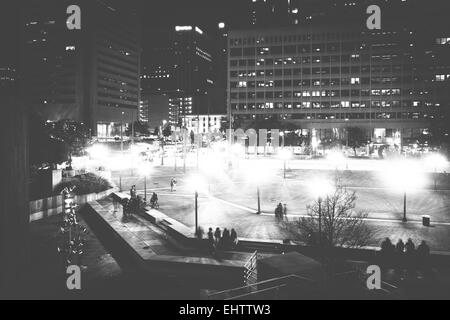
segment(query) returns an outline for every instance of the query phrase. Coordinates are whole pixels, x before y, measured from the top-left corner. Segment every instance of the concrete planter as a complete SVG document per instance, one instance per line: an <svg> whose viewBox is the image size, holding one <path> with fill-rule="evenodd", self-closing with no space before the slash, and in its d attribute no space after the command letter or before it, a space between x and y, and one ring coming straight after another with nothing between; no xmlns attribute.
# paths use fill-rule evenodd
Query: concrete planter
<svg viewBox="0 0 450 320"><path fill-rule="evenodd" d="M30 222L42 219L43 218L58 214L63 212L63 199L62 195L58 195L51 197L30 201L29 205L30 213ZM74 197L74 201L77 205L81 206L90 201L98 200L107 196L113 192L117 191L117 187L114 187L98 193L93 193L82 195L77 195Z"/></svg>

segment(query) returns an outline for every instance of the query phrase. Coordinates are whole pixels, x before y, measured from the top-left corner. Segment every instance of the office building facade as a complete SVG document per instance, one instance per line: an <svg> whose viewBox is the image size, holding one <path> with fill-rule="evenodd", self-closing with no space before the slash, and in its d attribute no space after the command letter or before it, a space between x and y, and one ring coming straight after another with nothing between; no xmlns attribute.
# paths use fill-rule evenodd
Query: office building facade
<svg viewBox="0 0 450 320"><path fill-rule="evenodd" d="M229 31L228 80L228 112L235 127L249 127L286 128L300 130L319 139L344 138L348 127L358 127L364 129L368 141L376 141L383 143L388 140L398 145L416 140L417 136L426 135L430 127L445 115L449 110L450 45L448 32L441 28L422 30L407 28L384 30L370 30L352 25L329 28L317 26L300 26L239 30Z"/></svg>
<svg viewBox="0 0 450 320"><path fill-rule="evenodd" d="M195 113L207 111L210 105L210 100L208 96L210 88L214 85L213 71L213 58L210 40L204 31L196 26L187 25L168 28L151 30L143 33L147 43L144 47L142 65L143 70L141 78L143 96L165 95L169 96L169 123L174 127L179 127L184 116Z"/></svg>
<svg viewBox="0 0 450 320"><path fill-rule="evenodd" d="M53 120L70 119L85 123L91 128L93 134L105 138L117 134L121 126L136 120L138 116L140 77L140 43L138 19L135 14L122 6L118 6L112 1L47 1L33 3L22 11L23 30L22 69L24 84L23 89L28 98L29 103L44 119ZM66 23L67 16L66 11L67 5L79 5L81 12L81 30L68 30Z"/></svg>

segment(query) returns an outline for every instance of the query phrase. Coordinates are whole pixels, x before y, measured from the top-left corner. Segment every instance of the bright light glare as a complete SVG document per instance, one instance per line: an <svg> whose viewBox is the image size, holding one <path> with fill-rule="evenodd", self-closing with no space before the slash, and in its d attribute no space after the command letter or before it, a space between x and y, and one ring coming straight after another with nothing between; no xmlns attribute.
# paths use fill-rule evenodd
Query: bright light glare
<svg viewBox="0 0 450 320"><path fill-rule="evenodd" d="M409 191L423 187L426 181L424 172L420 162L409 160L404 160L400 161L390 161L386 162L385 169L381 173L382 177L387 184L394 190L398 192L404 192Z"/></svg>
<svg viewBox="0 0 450 320"><path fill-rule="evenodd" d="M428 169L432 171L443 171L448 165L447 159L442 155L438 154L431 154L425 158L425 163Z"/></svg>
<svg viewBox="0 0 450 320"><path fill-rule="evenodd" d="M321 179L317 178L315 179L314 179L309 183L308 188L311 194L316 198L323 198L332 194L333 194L335 189L331 183L326 179Z"/></svg>
<svg viewBox="0 0 450 320"><path fill-rule="evenodd" d="M284 160L289 160L291 158L292 154L292 152L290 150L286 149L281 149L278 154L281 159Z"/></svg>
<svg viewBox="0 0 450 320"><path fill-rule="evenodd" d="M233 154L238 155L242 154L244 152L244 148L241 144L237 143L231 146L231 150Z"/></svg>
<svg viewBox="0 0 450 320"><path fill-rule="evenodd" d="M116 156L112 156L107 159L105 159L106 166L111 170L123 170L129 168L131 165L131 161L129 156L121 155L114 155Z"/></svg>
<svg viewBox="0 0 450 320"><path fill-rule="evenodd" d="M97 144L90 147L86 150L91 157L92 158L98 159L107 158L109 154L109 151L107 147L103 145Z"/></svg>
<svg viewBox="0 0 450 320"><path fill-rule="evenodd" d="M151 172L151 166L147 163L143 163L138 166L138 171L140 175L144 176L148 176Z"/></svg>
<svg viewBox="0 0 450 320"><path fill-rule="evenodd" d="M326 159L332 164L338 165L343 163L345 162L345 158L342 152L334 151L332 151L327 154Z"/></svg>
<svg viewBox="0 0 450 320"><path fill-rule="evenodd" d="M196 174L191 176L187 179L187 183L190 189L193 190L198 191L196 192L208 193L208 185L206 181L201 175Z"/></svg>

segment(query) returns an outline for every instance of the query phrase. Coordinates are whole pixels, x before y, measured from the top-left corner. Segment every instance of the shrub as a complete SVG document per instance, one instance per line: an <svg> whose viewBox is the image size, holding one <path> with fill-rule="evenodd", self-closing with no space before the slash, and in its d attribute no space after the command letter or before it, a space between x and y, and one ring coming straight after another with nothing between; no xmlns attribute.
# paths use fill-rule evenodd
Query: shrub
<svg viewBox="0 0 450 320"><path fill-rule="evenodd" d="M60 194L65 187L74 186L76 187L74 191L75 194L79 195L92 193L96 193L104 191L112 187L109 181L103 178L92 173L84 174L65 179L65 180L56 186L54 192L56 194Z"/></svg>

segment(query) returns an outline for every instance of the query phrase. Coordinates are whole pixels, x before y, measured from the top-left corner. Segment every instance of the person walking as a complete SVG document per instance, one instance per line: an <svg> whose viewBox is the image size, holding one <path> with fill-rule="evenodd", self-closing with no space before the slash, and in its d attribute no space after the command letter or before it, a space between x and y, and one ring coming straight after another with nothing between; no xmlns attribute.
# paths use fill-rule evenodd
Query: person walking
<svg viewBox="0 0 450 320"><path fill-rule="evenodd" d="M286 220L287 220L287 207L286 202L283 206L283 219Z"/></svg>
<svg viewBox="0 0 450 320"><path fill-rule="evenodd" d="M275 216L277 221L281 220L283 213L283 207L281 202L280 202L275 210Z"/></svg>

